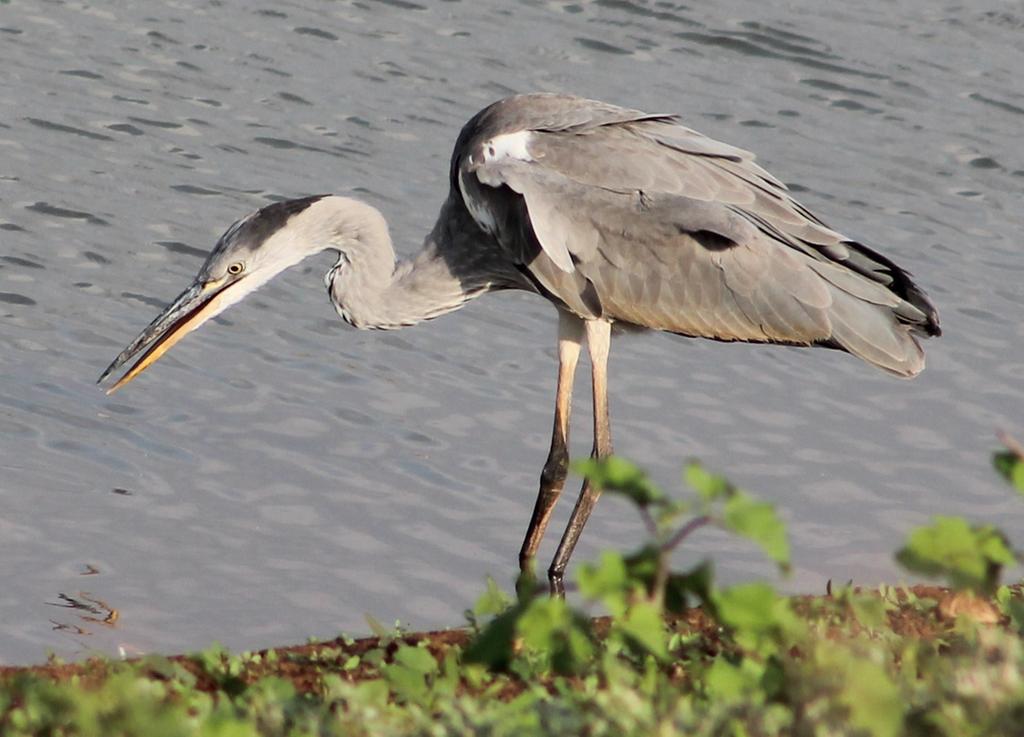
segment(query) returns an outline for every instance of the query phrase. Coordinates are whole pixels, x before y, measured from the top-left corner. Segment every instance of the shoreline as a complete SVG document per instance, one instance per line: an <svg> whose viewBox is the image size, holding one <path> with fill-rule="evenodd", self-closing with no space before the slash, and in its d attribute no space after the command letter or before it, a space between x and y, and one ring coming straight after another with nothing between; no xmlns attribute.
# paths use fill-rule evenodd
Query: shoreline
<svg viewBox="0 0 1024 737"><path fill-rule="evenodd" d="M61 683L74 682L84 688L96 687L111 676L131 669L137 675L165 679L167 668L181 667L196 677L196 689L211 692L223 689L223 681L210 674L210 654L241 665L232 676L248 686L265 677L288 679L299 693L319 693L323 676L334 673L352 684L380 678L378 664L388 662L401 645L426 648L438 662L443 662L450 651L467 647L475 634L469 626L447 629L355 638L340 636L327 641L269 647L236 653L214 646L204 651L167 655L155 653L124 659L91 657L81 661L63 662L58 659L46 663L20 666L0 666L0 688L21 676L33 676ZM872 589L854 588L855 593L883 597L882 590L897 600L885 599L894 606L886 611L888 629L897 636L930 641L954 630L958 615L984 625L1007 625L991 601L933 585L919 584L911 586L882 586ZM716 656L722 628L699 606L665 619L671 631L700 641L707 656ZM832 592L820 595L795 595L789 598L797 614L811 622L819 614L822 604L836 601ZM830 624L824 635L830 639L859 634L852 610L847 621ZM602 616L592 618L595 634L603 640L612 618ZM380 653L379 658L366 658L371 653Z"/></svg>

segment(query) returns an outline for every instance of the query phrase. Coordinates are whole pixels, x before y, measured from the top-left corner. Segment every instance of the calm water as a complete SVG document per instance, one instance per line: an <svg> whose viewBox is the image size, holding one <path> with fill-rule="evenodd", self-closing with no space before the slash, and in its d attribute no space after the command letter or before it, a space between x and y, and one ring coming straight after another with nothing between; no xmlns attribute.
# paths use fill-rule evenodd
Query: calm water
<svg viewBox="0 0 1024 737"><path fill-rule="evenodd" d="M710 344L658 335L625 337L612 348L612 397L617 447L674 490L683 458L694 455L782 507L794 534L795 590L820 591L828 578L869 583L902 578L890 557L908 529L939 510L998 522L1024 542L1024 506L1010 498L987 466L995 427L1024 432L1024 257L1022 249L1024 11L1018 3L851 3L726 1L703 10L670 2L317 2L37 2L13 0L0 17L0 663L30 662L57 653L180 651L219 641L241 649L367 630L362 614L419 628L458 624L488 573L509 582L546 451L554 380L554 312L526 294L488 297L447 318L396 334L357 333L336 319L319 280L331 257L309 260L189 339L129 388L108 399L93 383L110 359L188 282L217 236L232 220L275 197L332 191L362 196L388 214L400 252L417 247L446 192L447 157L460 125L482 105L514 91L569 91L653 111L682 112L692 126L753 151L823 217L910 267L939 305L947 336L927 344L929 369L914 382L898 381L834 352ZM605 498L587 529L576 560L607 544L630 545L640 533L628 510ZM770 573L752 548L713 534L699 537L691 556L710 552L726 581ZM577 453L588 450L585 391L578 407ZM110 608L120 613L115 627L100 623Z"/></svg>

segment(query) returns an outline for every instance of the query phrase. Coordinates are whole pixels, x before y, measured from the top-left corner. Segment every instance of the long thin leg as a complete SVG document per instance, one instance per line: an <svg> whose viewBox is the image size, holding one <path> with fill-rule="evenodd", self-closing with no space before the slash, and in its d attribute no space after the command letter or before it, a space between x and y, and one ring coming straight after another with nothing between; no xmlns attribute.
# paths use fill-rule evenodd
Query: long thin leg
<svg viewBox="0 0 1024 737"><path fill-rule="evenodd" d="M541 475L539 491L532 517L520 553L520 567L524 572L529 569L545 532L553 509L563 489L567 474L569 457L567 448L573 384L584 332L584 320L559 309L558 343L559 363L553 430L550 451Z"/></svg>
<svg viewBox="0 0 1024 737"><path fill-rule="evenodd" d="M602 458L612 454L612 447L607 392L607 361L609 352L611 326L609 322L597 320L586 321L586 333L592 368L593 407L594 413L594 441L592 457ZM549 571L549 577L553 592L561 593L563 575L574 548L600 494L601 493L585 481Z"/></svg>

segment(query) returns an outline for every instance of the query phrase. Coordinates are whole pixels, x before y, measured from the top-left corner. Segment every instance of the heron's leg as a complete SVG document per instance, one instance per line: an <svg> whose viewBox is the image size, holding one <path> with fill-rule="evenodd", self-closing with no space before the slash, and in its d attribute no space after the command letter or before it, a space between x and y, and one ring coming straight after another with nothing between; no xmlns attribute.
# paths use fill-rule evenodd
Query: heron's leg
<svg viewBox="0 0 1024 737"><path fill-rule="evenodd" d="M592 453L592 458L602 458L612 454L612 447L607 392L607 362L610 344L611 323L605 321L591 320L586 322L586 332L592 367L592 379L594 422L594 443ZM562 593L562 578L570 557L595 504L600 494L599 490L591 486L590 481L585 481L578 499L549 570L549 577L553 593Z"/></svg>
<svg viewBox="0 0 1024 737"><path fill-rule="evenodd" d="M584 320L568 312L559 310L558 342L559 364L553 430L550 451L541 475L539 491L532 517L520 553L520 566L523 571L528 570L540 544L555 504L563 489L567 474L569 457L567 449L571 400L574 378L584 332Z"/></svg>

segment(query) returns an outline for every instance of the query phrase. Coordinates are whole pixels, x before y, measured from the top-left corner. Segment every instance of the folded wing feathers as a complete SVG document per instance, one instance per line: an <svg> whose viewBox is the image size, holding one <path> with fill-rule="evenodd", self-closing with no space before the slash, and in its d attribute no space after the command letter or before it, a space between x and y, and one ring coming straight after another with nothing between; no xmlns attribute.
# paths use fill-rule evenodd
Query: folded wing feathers
<svg viewBox="0 0 1024 737"><path fill-rule="evenodd" d="M875 305L861 300L837 288L834 292L834 303L829 313L833 340L851 353L889 372L906 377L914 376L923 369L925 363L923 350L906 325L897 323L891 312L880 309Z"/></svg>
<svg viewBox="0 0 1024 737"><path fill-rule="evenodd" d="M925 296L894 263L832 230L791 197L785 185L755 163L751 154L682 126L674 116L651 116L610 106L596 106L535 130L530 146L534 161L508 161L475 170L480 182L491 187L507 187L522 195L537 242L552 266L541 260L527 266L546 291L586 316L604 316L654 328L719 339L836 345L894 374L911 377L924 367L923 352L910 330L938 334L937 314ZM698 236L701 229L717 234L725 245L709 249Z"/></svg>

